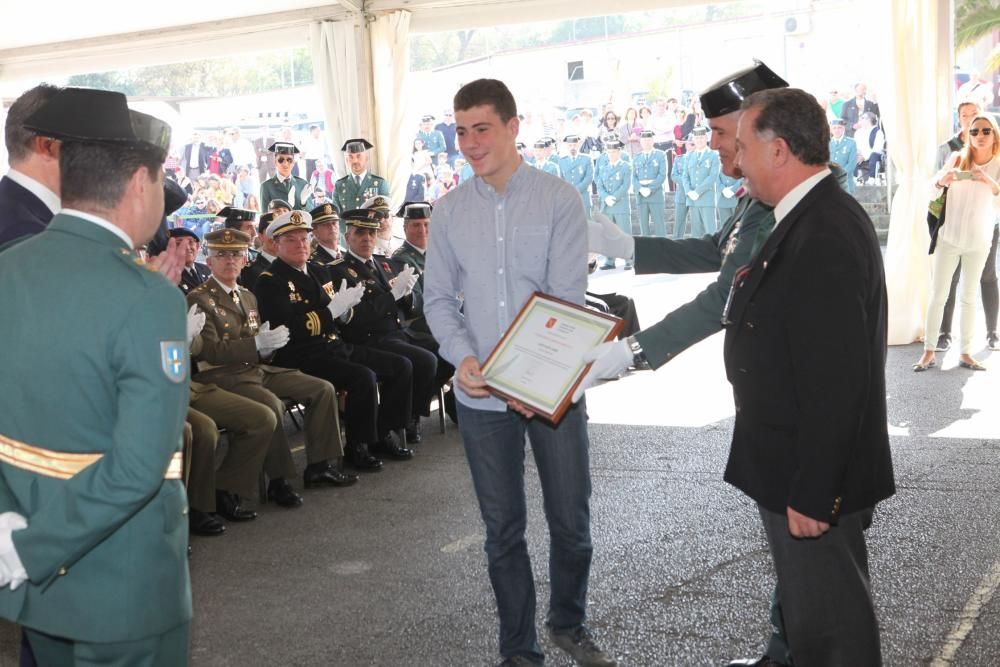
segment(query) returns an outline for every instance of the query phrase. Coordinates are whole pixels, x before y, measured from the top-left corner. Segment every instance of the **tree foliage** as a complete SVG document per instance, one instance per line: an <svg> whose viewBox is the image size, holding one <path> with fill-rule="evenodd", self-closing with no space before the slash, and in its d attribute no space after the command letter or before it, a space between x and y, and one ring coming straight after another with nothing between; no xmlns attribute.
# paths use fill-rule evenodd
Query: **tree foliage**
<svg viewBox="0 0 1000 667"><path fill-rule="evenodd" d="M146 67L122 71L86 74L70 77L68 85L119 91L127 95L173 97L212 97L244 95L311 83L313 79L312 62L307 49L265 52L258 54Z"/></svg>

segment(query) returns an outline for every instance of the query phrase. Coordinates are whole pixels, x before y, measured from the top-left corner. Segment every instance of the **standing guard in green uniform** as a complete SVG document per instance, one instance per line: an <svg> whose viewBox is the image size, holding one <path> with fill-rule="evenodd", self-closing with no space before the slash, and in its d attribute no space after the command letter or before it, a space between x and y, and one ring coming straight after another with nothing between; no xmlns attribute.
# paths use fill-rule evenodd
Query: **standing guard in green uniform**
<svg viewBox="0 0 1000 667"><path fill-rule="evenodd" d="M652 222L652 235L665 237L665 201L663 187L667 177L667 161L665 152L653 147L655 133L651 130L644 130L640 132L641 151L633 157L633 190L636 196L640 228L643 236L651 236L650 219Z"/></svg>
<svg viewBox="0 0 1000 667"><path fill-rule="evenodd" d="M569 135L563 138L569 154L560 158L560 170L562 178L571 184L579 192L583 202L585 212L589 215L593 207L591 199L591 188L594 178L594 167L591 158L587 155L581 155L578 151L581 139L578 135Z"/></svg>
<svg viewBox="0 0 1000 667"><path fill-rule="evenodd" d="M275 156L276 174L262 183L260 191L260 203L262 210L269 209L270 202L274 199L280 199L289 203L293 210L309 210L314 207L312 197L313 187L308 181L292 174L299 148L293 144L279 141L272 144L268 150Z"/></svg>
<svg viewBox="0 0 1000 667"><path fill-rule="evenodd" d="M835 118L830 122L831 138L829 145L830 161L839 166L850 174L857 168L857 146L854 137L845 136L846 121L840 118ZM853 177L848 179L847 191L852 195L855 191L855 181Z"/></svg>
<svg viewBox="0 0 1000 667"><path fill-rule="evenodd" d="M635 257L636 273L695 273L719 271L717 279L691 301L674 310L658 323L624 340L601 344L583 355L585 360L594 362L573 396L574 402L599 379L617 377L629 366L657 369L692 345L721 330L726 302L738 269L749 264L772 231L775 221L772 208L744 194L740 198L732 215L715 235L678 240L626 236L606 219L589 223L590 251L613 256ZM717 150L723 173L735 177L743 176L734 162L736 155L735 139L742 101L759 90L784 87L789 85L763 63L757 60L754 66L739 71L714 84L700 95L701 106L712 130L712 149ZM780 594L776 586L770 612L772 633L763 658L731 661L726 667L751 667L758 664L782 667L794 663L787 643L780 603ZM845 172L833 165L832 169L846 190Z"/></svg>
<svg viewBox="0 0 1000 667"><path fill-rule="evenodd" d="M716 216L716 197L717 183L720 170L720 159L717 152L707 147L707 128L699 127L692 130L691 135L696 149L688 153L685 159L684 186L687 197L688 212L691 219L691 235L696 238L708 234L714 234L718 227Z"/></svg>
<svg viewBox="0 0 1000 667"><path fill-rule="evenodd" d="M622 142L610 137L604 144L608 160L606 166L599 170L596 181L599 201L601 206L601 212L609 218L627 235L631 235L631 218L629 192L632 179L632 170L630 165L621 158ZM601 268L610 269L615 267L613 256L606 256ZM632 268L632 258L626 258L626 269Z"/></svg>
<svg viewBox="0 0 1000 667"><path fill-rule="evenodd" d="M684 239L688 216L687 203L688 199L684 184L684 177L687 154L693 149L693 142L688 139L684 142L687 152L675 156L671 173L671 179L674 185L674 217L673 240Z"/></svg>
<svg viewBox="0 0 1000 667"><path fill-rule="evenodd" d="M534 146L536 158L534 166L554 176L561 177L561 173L557 161L551 158L555 145L555 140L550 137L542 137L535 142Z"/></svg>
<svg viewBox="0 0 1000 667"><path fill-rule="evenodd" d="M67 87L29 117L24 125L40 136L59 139L62 209L43 232L5 252L0 268L0 336L18 343L18 353L7 356L0 386L6 404L0 414L0 616L22 625L40 665L187 665L192 607L187 555L187 501L182 482L181 437L188 401L188 360L184 296L175 286L137 257L135 249L152 239L164 214L163 167L170 141L170 126L154 117L130 111L121 93ZM63 335L68 323L76 323L72 336Z"/></svg>
<svg viewBox="0 0 1000 667"><path fill-rule="evenodd" d="M442 132L433 128L435 117L429 114L422 116L419 131L415 137L423 141L425 150L432 156L436 156L443 152L447 155L447 147L445 138Z"/></svg>
<svg viewBox="0 0 1000 667"><path fill-rule="evenodd" d="M363 138L348 139L342 147L349 173L335 182L333 201L339 211L360 209L365 201L377 195L390 197L388 182L383 178L368 171L369 156L368 151L375 146ZM345 223L340 219L341 238L345 236Z"/></svg>

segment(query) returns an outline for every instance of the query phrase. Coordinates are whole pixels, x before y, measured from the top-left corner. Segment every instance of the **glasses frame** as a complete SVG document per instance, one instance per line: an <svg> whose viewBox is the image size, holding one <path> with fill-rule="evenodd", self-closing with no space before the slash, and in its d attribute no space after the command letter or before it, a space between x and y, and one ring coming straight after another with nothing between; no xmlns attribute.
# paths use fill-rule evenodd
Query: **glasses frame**
<svg viewBox="0 0 1000 667"><path fill-rule="evenodd" d="M973 137L977 136L981 133L985 136L990 136L993 132L993 128L989 127L983 128L971 128L969 131L969 135Z"/></svg>

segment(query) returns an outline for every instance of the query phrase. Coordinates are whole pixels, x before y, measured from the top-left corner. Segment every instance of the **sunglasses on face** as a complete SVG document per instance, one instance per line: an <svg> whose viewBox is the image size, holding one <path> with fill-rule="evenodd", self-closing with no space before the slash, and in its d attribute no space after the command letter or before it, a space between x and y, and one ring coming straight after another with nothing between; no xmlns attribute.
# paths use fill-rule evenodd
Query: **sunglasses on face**
<svg viewBox="0 0 1000 667"><path fill-rule="evenodd" d="M980 132L985 136L990 136L992 133L992 128L987 127L985 128L974 128L969 130L970 136L974 137L979 136Z"/></svg>
<svg viewBox="0 0 1000 667"><path fill-rule="evenodd" d="M294 162L294 158L290 157L278 157L276 160L277 163L281 164Z"/></svg>

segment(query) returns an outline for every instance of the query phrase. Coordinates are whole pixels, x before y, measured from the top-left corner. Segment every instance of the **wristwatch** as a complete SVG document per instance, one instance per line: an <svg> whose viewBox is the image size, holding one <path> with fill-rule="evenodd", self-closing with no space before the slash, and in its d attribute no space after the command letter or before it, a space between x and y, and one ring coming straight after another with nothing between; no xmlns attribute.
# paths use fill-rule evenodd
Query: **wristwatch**
<svg viewBox="0 0 1000 667"><path fill-rule="evenodd" d="M634 336L629 336L626 341L633 355L633 359L632 363L633 367L639 370L649 370L651 367L649 362L641 346Z"/></svg>

